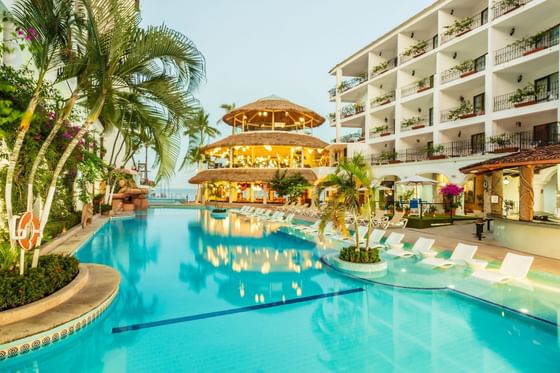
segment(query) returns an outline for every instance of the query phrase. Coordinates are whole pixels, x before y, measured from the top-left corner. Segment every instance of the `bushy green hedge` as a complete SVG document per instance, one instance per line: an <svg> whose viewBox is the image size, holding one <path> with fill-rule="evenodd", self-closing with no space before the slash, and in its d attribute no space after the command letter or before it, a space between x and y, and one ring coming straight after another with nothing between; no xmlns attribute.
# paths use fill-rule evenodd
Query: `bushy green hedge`
<svg viewBox="0 0 560 373"><path fill-rule="evenodd" d="M342 260L354 263L378 263L380 260L379 253L378 249L357 249L353 246L350 247L346 247L341 250L339 257Z"/></svg>
<svg viewBox="0 0 560 373"><path fill-rule="evenodd" d="M31 261L31 254L26 260L26 270L24 276L20 276L18 271L0 271L0 311L24 305L41 299L53 293L62 288L70 282L77 276L79 263L77 259L73 257L56 255L47 255L40 257L38 267L34 269L30 269Z"/></svg>
<svg viewBox="0 0 560 373"><path fill-rule="evenodd" d="M63 232L68 230L77 225L81 223L81 211L76 211L78 212L71 213L63 219L57 219L49 221L46 225L45 228L42 242L45 243L51 240L56 237Z"/></svg>

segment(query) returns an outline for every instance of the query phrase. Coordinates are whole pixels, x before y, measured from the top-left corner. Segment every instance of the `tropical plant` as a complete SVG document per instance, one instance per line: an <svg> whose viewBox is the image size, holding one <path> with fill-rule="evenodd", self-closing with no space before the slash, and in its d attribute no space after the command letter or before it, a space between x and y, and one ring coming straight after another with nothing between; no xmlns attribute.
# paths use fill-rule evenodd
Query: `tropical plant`
<svg viewBox="0 0 560 373"><path fill-rule="evenodd" d="M466 18L458 19L454 20L453 24L443 27L447 30L444 33L444 35L449 36L451 36L459 34L465 31L470 30L471 27L474 22L474 18L472 17L464 17Z"/></svg>
<svg viewBox="0 0 560 373"><path fill-rule="evenodd" d="M270 185L272 189L278 193L281 197L286 197L286 202L293 202L303 194L304 192L310 185L303 175L299 172L289 176L288 177L286 171L282 172L279 170L277 170L275 177L271 180Z"/></svg>
<svg viewBox="0 0 560 373"><path fill-rule="evenodd" d="M71 30L76 21L71 0L21 0L16 3L11 12L15 23L29 45L28 49L37 71L37 78L35 88L22 117L17 135L11 151L5 179L5 200L8 223L12 224L13 211L12 192L15 170L23 143L32 121L36 109L40 100L41 93L47 72L57 67L64 58L64 54L70 43L68 36L72 34ZM10 243L15 246L13 239Z"/></svg>
<svg viewBox="0 0 560 373"><path fill-rule="evenodd" d="M362 102L357 102L352 105L355 113L359 113L363 111L364 109L364 103Z"/></svg>
<svg viewBox="0 0 560 373"><path fill-rule="evenodd" d="M437 155L443 151L444 150L444 146L440 144L438 145L427 145L422 148L422 152L428 156L429 157L431 157Z"/></svg>
<svg viewBox="0 0 560 373"><path fill-rule="evenodd" d="M415 56L425 52L428 45L428 42L425 40L421 40L423 41L418 41L414 44L409 47L402 52L402 55L407 56Z"/></svg>
<svg viewBox="0 0 560 373"><path fill-rule="evenodd" d="M345 91L350 88L348 81L341 81L336 88L339 93L341 93Z"/></svg>
<svg viewBox="0 0 560 373"><path fill-rule="evenodd" d="M423 118L418 116L413 116L413 117L406 119L401 122L402 127L405 128L411 127L420 123L423 121Z"/></svg>
<svg viewBox="0 0 560 373"><path fill-rule="evenodd" d="M464 188L455 184L450 183L445 185L441 188L440 187L439 193L443 196L445 209L448 212L455 208L459 207L461 205L459 201L457 201L457 197L463 194Z"/></svg>
<svg viewBox="0 0 560 373"><path fill-rule="evenodd" d="M533 83L529 83L528 85L522 88L517 89L515 93L508 99L510 103L516 104L526 102L527 98L531 98L535 99L536 97L540 92L540 91L536 89L534 84Z"/></svg>
<svg viewBox="0 0 560 373"><path fill-rule="evenodd" d="M139 18L133 3L114 0L82 0L85 14L85 31L78 36L78 43L83 46L83 54L74 57L74 62L69 67L85 66L87 79L86 104L88 108L88 114L80 129L69 143L55 168L41 217L41 230L48 220L52 202L56 189L56 184L66 162L75 148L97 120L101 114L123 106L140 97L150 109L168 117L171 126L180 126L193 109L194 102L190 94L204 75L204 64L203 57L190 40L183 35L164 26L139 28Z"/></svg>
<svg viewBox="0 0 560 373"><path fill-rule="evenodd" d="M474 70L475 66L475 65L473 60L466 60L457 65L453 67L452 68L453 71L457 71L458 73L463 74Z"/></svg>
<svg viewBox="0 0 560 373"><path fill-rule="evenodd" d="M359 228L359 216L364 215L368 221L368 229L365 242L369 242L372 225L372 213L374 206L373 192L371 188L372 180L371 167L367 164L363 155L359 154L355 154L352 158L341 160L333 173L326 176L317 186L315 195L318 196L328 188L334 190L327 202L320 219L320 232L323 233L327 223L331 221L334 227L345 235L349 234L345 223L348 214L354 223L354 231L357 232ZM356 233L356 241L353 249L358 253L360 250L360 244L358 235Z"/></svg>
<svg viewBox="0 0 560 373"><path fill-rule="evenodd" d="M470 101L464 100L463 100L460 105L456 108L449 111L448 114L448 118L453 121L456 120L460 119L465 116L473 113L474 111L473 107Z"/></svg>
<svg viewBox="0 0 560 373"><path fill-rule="evenodd" d="M492 144L499 145L497 146L502 147L507 146L511 144L511 138L505 134L499 134L501 135L491 136L488 141Z"/></svg>
<svg viewBox="0 0 560 373"><path fill-rule="evenodd" d="M393 93L391 92L377 97L373 99L371 103L374 104L379 105L388 102L390 102L394 97Z"/></svg>
<svg viewBox="0 0 560 373"><path fill-rule="evenodd" d="M521 4L521 0L503 0L495 2L492 8L494 10L498 8L498 7L502 7L506 8L511 7L519 7Z"/></svg>
<svg viewBox="0 0 560 373"><path fill-rule="evenodd" d="M222 109L224 113L225 114L226 114L236 109L236 105L233 101L232 103L227 104L222 104L220 105L220 109ZM216 124L219 124L223 122L223 117L216 122Z"/></svg>
<svg viewBox="0 0 560 373"><path fill-rule="evenodd" d="M397 159L398 153L393 149L394 150L382 151L379 156L379 160L384 161L394 161Z"/></svg>
<svg viewBox="0 0 560 373"><path fill-rule="evenodd" d="M386 70L389 65L389 61L384 61L380 63L372 68L370 73L371 73L372 76L378 75L380 73Z"/></svg>
<svg viewBox="0 0 560 373"><path fill-rule="evenodd" d="M389 130L389 126L387 125L381 125L383 126L378 126L373 129L373 133L375 133L376 134L385 132Z"/></svg>

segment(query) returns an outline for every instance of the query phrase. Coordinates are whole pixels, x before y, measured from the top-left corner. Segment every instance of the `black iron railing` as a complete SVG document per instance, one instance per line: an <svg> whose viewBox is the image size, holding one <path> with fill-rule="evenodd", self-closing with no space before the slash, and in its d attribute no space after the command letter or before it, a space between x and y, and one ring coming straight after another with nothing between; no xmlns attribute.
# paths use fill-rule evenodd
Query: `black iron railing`
<svg viewBox="0 0 560 373"><path fill-rule="evenodd" d="M370 71L369 78L371 79L393 69L398 66L398 59L399 58L395 57L380 63L373 67Z"/></svg>
<svg viewBox="0 0 560 373"><path fill-rule="evenodd" d="M544 137L537 136L531 131L507 133L501 135L491 136L479 141L469 140L454 141L422 148L410 148L402 150L398 153L390 151L379 154L370 154L370 160L371 164L378 165L394 163L411 162L470 156L484 154L494 154L509 153L533 149L540 146L555 145L560 144L560 136L557 132L551 135Z"/></svg>
<svg viewBox="0 0 560 373"><path fill-rule="evenodd" d="M485 70L486 66L486 60L484 56L475 60L466 61L463 63L442 72L441 77L441 82L446 83L468 76L481 71Z"/></svg>
<svg viewBox="0 0 560 373"><path fill-rule="evenodd" d="M493 18L495 19L504 15L530 2L534 0L503 0L495 3L493 7Z"/></svg>
<svg viewBox="0 0 560 373"><path fill-rule="evenodd" d="M523 97L518 97L518 91L512 92L494 97L494 112L511 109L517 107L521 107L548 101L554 101L559 99L559 90L558 81L551 81L549 89L537 91L535 95L527 95Z"/></svg>
<svg viewBox="0 0 560 373"><path fill-rule="evenodd" d="M392 91L378 96L372 99L370 103L370 107L373 108L388 104L389 103L393 102L395 99L395 91Z"/></svg>
<svg viewBox="0 0 560 373"><path fill-rule="evenodd" d="M417 93L425 91L433 88L434 80L434 76L432 75L416 82L408 85L401 88L401 97L407 97Z"/></svg>
<svg viewBox="0 0 560 373"><path fill-rule="evenodd" d="M560 38L560 26L555 26L541 33L536 34L532 36L524 38L494 52L495 61L495 65L502 64L527 55L546 49L559 44Z"/></svg>
<svg viewBox="0 0 560 373"><path fill-rule="evenodd" d="M369 136L369 138L375 138L387 136L391 135L395 133L395 119L393 118L390 122L390 124L382 124L374 125L370 131Z"/></svg>
<svg viewBox="0 0 560 373"><path fill-rule="evenodd" d="M418 57L436 48L437 48L437 36L434 42L434 39L419 41L410 47L404 52L400 54L399 58L400 60L400 65L408 61Z"/></svg>
<svg viewBox="0 0 560 373"><path fill-rule="evenodd" d="M464 28L452 33L445 32L441 37L441 43L443 44L447 42L463 35L473 30L482 26L488 22L487 11L471 17L467 17L460 21L464 21L468 20L471 22Z"/></svg>
<svg viewBox="0 0 560 373"><path fill-rule="evenodd" d="M466 119L474 117L483 115L485 114L484 110L480 110L470 107L465 110L460 110L464 107L461 105L457 106L457 107L441 111L440 114L440 123L443 123L458 120Z"/></svg>

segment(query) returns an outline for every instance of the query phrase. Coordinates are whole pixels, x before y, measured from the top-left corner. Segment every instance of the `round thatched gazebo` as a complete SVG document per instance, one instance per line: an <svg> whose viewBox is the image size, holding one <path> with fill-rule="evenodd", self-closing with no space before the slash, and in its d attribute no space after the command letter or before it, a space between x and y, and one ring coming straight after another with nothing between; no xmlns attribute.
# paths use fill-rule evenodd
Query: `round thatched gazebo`
<svg viewBox="0 0 560 373"><path fill-rule="evenodd" d="M202 150L206 160L206 167L189 180L190 183L203 185L205 199L233 202L284 202L281 196L277 195L270 187L270 183L279 172L287 176L301 174L311 185L318 179L313 169L328 165L328 151L324 151L327 143L310 135L311 129L320 125L325 121L323 117L311 110L276 96L270 96L238 108L228 113L223 117L223 121L232 126L233 134L206 146Z"/></svg>

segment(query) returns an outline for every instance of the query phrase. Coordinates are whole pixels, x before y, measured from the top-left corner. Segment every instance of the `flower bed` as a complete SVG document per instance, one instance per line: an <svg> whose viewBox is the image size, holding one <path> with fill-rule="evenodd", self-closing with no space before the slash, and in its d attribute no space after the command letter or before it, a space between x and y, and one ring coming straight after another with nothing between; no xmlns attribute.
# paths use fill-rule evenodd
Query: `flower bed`
<svg viewBox="0 0 560 373"><path fill-rule="evenodd" d="M41 299L61 289L73 280L77 276L79 261L73 257L69 257L57 255L47 255L40 257L38 268L30 269L31 257L27 258L26 263L28 263L24 276L20 276L18 269L0 272L0 311L22 306Z"/></svg>

